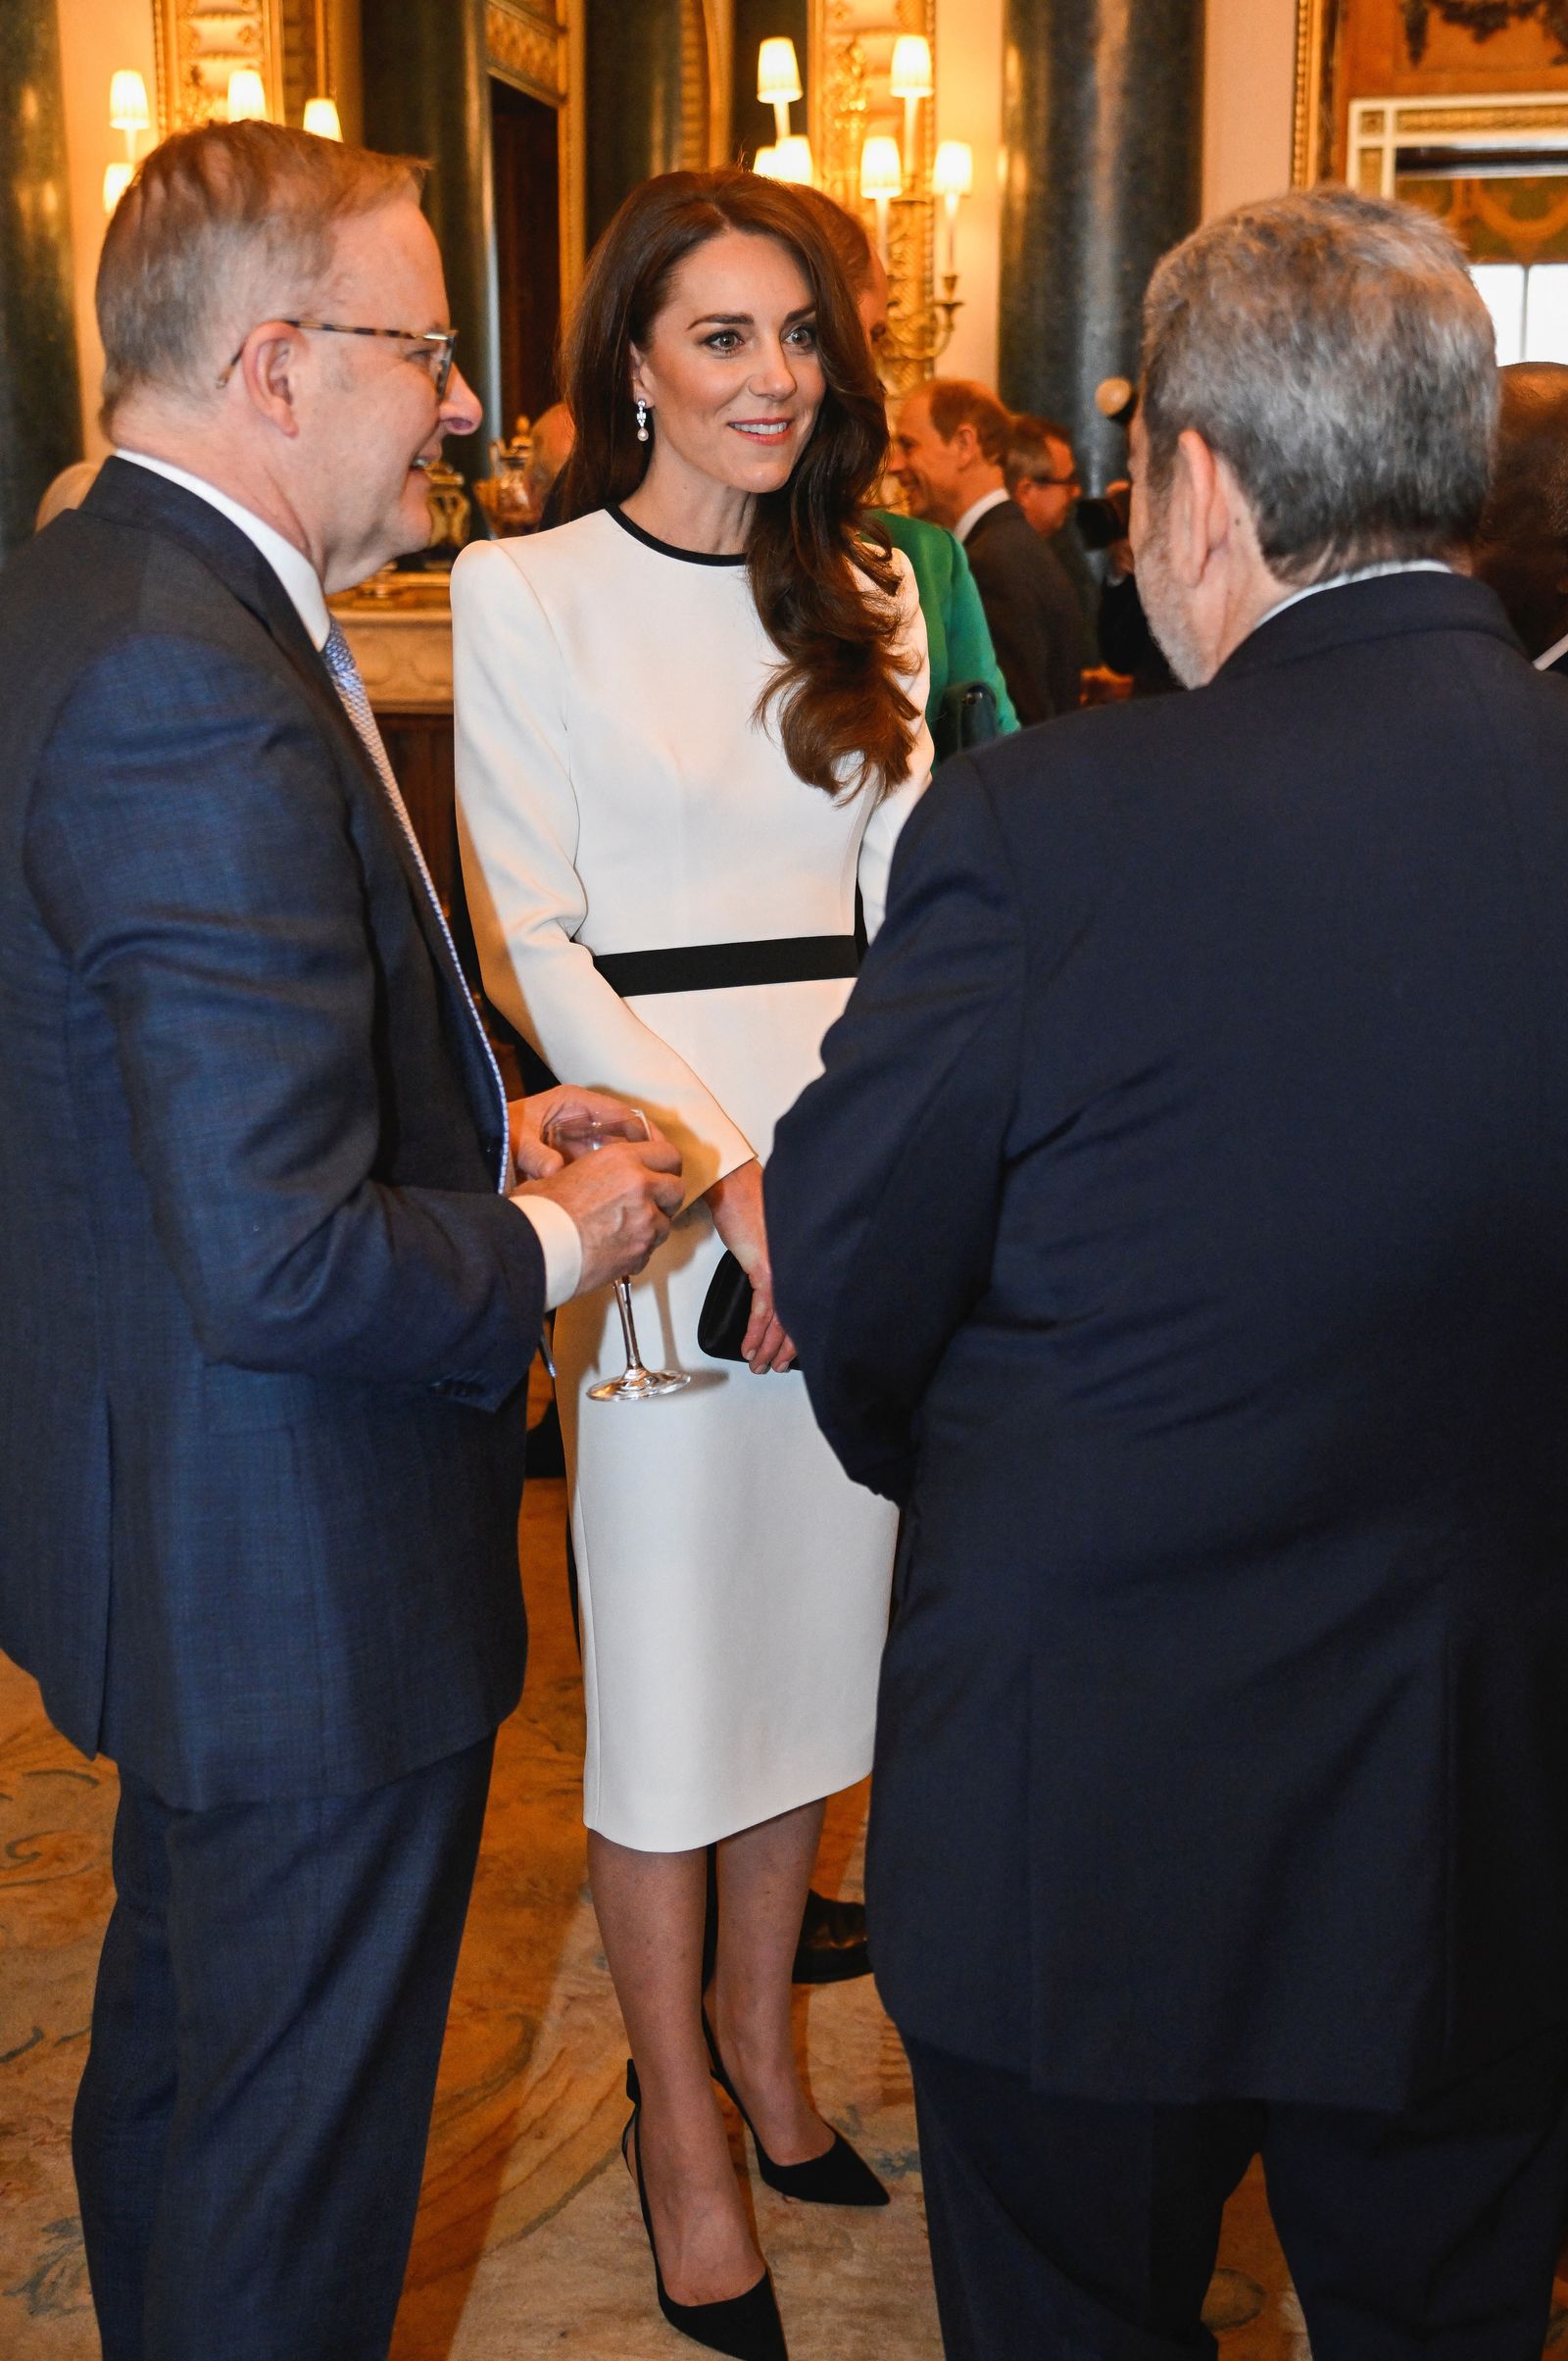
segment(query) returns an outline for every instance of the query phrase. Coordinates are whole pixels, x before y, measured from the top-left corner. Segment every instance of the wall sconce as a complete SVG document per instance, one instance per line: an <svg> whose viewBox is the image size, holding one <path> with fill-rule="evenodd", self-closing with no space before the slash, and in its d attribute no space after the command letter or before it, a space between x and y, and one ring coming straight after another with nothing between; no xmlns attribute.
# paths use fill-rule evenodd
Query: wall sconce
<svg viewBox="0 0 1568 2361"><path fill-rule="evenodd" d="M867 137L862 146L860 162L860 195L874 204L878 251L885 267L890 263L890 203L903 194L904 182L902 162L898 142L891 136L878 134Z"/></svg>
<svg viewBox="0 0 1568 2361"><path fill-rule="evenodd" d="M905 109L904 161L906 176L913 180L916 161L916 116L920 101L934 96L934 74L930 42L922 35L902 35L895 42L890 76L891 96L903 100Z"/></svg>
<svg viewBox="0 0 1568 2361"><path fill-rule="evenodd" d="M809 186L814 185L815 173L809 139L806 135L792 134L776 144L772 176L784 182Z"/></svg>
<svg viewBox="0 0 1568 2361"><path fill-rule="evenodd" d="M753 172L760 176L777 177L776 167L778 148L776 144L766 144L757 150L752 167Z"/></svg>
<svg viewBox="0 0 1568 2361"><path fill-rule="evenodd" d="M106 215L112 215L134 174L137 137L152 127L146 83L140 72L121 70L112 74L109 117L112 129L124 133L126 153L124 160L112 162L106 169L103 184L103 204Z"/></svg>
<svg viewBox="0 0 1568 2361"><path fill-rule="evenodd" d="M261 74L253 69L241 68L230 74L227 86L227 120L231 123L246 120L268 121L270 117L265 86Z"/></svg>
<svg viewBox="0 0 1568 2361"><path fill-rule="evenodd" d="M122 70L113 74L111 87L110 112L111 127L125 132L127 139L127 153L133 157L134 136L150 129L150 112L145 80L139 72Z"/></svg>
<svg viewBox="0 0 1568 2361"><path fill-rule="evenodd" d="M932 194L944 198L946 213L946 272L951 281L956 276L956 238L958 200L973 191L973 157L969 142L944 141L938 145L932 172Z"/></svg>
<svg viewBox="0 0 1568 2361"><path fill-rule="evenodd" d="M315 18L317 81L320 93L306 102L302 126L306 132L341 143L343 135L338 108L328 93L330 86L325 10L325 0L317 0Z"/></svg>
<svg viewBox="0 0 1568 2361"><path fill-rule="evenodd" d="M770 37L761 42L759 53L758 79L758 96L760 103L773 105L776 142L781 145L791 136L790 106L802 98L803 88L793 40L785 37Z"/></svg>

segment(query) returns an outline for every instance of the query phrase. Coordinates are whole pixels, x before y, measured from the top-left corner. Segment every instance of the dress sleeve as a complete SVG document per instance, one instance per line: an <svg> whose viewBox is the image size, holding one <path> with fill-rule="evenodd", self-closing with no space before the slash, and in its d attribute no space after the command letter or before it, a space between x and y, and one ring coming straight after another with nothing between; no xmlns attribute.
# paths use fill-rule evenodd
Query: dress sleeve
<svg viewBox="0 0 1568 2361"><path fill-rule="evenodd" d="M902 828L931 780L933 745L925 717L929 687L928 638L913 569L906 556L895 551L895 563L899 570L902 646L899 680L920 718L906 777L882 796L868 820L859 849L858 879L867 936L874 939L886 910L888 880L894 849Z"/></svg>
<svg viewBox="0 0 1568 2361"><path fill-rule="evenodd" d="M490 542L465 551L453 573L457 812L466 890L487 995L564 1080L615 1093L642 1108L679 1149L687 1205L756 1154L750 1143L683 1059L631 1010L595 968L590 951L575 938L587 912L587 897L576 867L579 822L564 706L565 668L546 613L525 574L501 546Z"/></svg>

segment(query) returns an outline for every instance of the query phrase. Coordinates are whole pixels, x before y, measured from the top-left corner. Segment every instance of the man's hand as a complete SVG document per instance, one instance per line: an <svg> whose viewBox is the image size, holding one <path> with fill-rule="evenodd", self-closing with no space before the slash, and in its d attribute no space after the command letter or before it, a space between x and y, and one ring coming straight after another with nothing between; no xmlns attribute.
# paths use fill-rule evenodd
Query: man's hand
<svg viewBox="0 0 1568 2361"><path fill-rule="evenodd" d="M508 1107L510 1144L518 1183L549 1176L562 1169L564 1160L558 1152L545 1146L540 1134L552 1122L586 1117L607 1121L623 1120L629 1111L627 1103L611 1094L560 1084L547 1091L510 1103ZM651 1122L649 1129L656 1141L663 1137Z"/></svg>
<svg viewBox="0 0 1568 2361"><path fill-rule="evenodd" d="M516 1194L548 1198L571 1215L582 1244L582 1266L576 1293L583 1294L639 1271L667 1234L684 1197L678 1152L651 1123L649 1140L616 1141L568 1164L541 1141L540 1132L553 1119L591 1115L608 1120L623 1119L628 1109L620 1100L599 1093L563 1086L510 1106L509 1114L514 1156L520 1171L528 1175Z"/></svg>

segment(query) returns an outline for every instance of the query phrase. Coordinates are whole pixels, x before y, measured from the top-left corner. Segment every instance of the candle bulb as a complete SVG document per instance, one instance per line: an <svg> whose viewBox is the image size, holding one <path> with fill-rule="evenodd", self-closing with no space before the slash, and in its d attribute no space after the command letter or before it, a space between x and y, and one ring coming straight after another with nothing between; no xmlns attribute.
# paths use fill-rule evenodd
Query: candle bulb
<svg viewBox="0 0 1568 2361"><path fill-rule="evenodd" d="M971 192L973 179L972 150L966 141L944 141L939 146L932 168L932 193L943 196L946 215L946 271L951 277L956 273L956 230L957 209L960 198Z"/></svg>
<svg viewBox="0 0 1568 2361"><path fill-rule="evenodd" d="M920 101L934 95L934 68L929 40L919 35L903 35L895 43L890 74L891 96L903 100L905 109L903 165L906 181L912 184L917 177L917 112Z"/></svg>
<svg viewBox="0 0 1568 2361"><path fill-rule="evenodd" d="M875 209L878 250L885 267L890 263L890 201L902 193L904 182L898 142L889 135L878 134L867 138L862 145L860 167L860 191L862 199L871 201Z"/></svg>

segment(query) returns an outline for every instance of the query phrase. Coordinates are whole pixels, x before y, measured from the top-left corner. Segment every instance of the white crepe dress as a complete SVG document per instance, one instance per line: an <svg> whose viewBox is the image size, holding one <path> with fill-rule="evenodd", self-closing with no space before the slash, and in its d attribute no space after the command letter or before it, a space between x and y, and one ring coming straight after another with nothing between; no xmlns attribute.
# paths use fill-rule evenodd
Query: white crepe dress
<svg viewBox="0 0 1568 2361"><path fill-rule="evenodd" d="M870 1769L878 1663L886 1630L896 1511L846 1478L815 1427L803 1379L707 1358L697 1345L698 1316L721 1249L702 1193L744 1160L768 1157L775 1122L819 1069L819 1044L852 989L842 978L619 999L592 956L853 932L858 876L870 930L881 920L892 843L930 771L923 724L907 781L877 803L864 793L837 803L791 772L773 724L753 714L778 660L759 621L744 563L670 550L608 509L534 537L470 546L453 571L458 797L465 878L488 994L564 1080L619 1093L659 1124L683 1154L686 1209L630 1293L644 1362L693 1372L688 1389L638 1404L588 1402L585 1389L625 1365L612 1289L573 1301L557 1319L555 1349L580 1594L587 1728L585 1813L589 1827L636 1850L696 1847L851 1785ZM901 556L902 677L918 713L927 701L925 635L910 569Z"/></svg>

